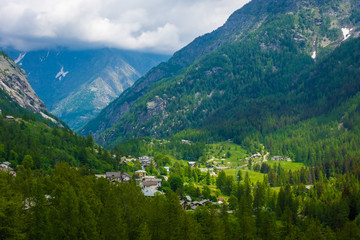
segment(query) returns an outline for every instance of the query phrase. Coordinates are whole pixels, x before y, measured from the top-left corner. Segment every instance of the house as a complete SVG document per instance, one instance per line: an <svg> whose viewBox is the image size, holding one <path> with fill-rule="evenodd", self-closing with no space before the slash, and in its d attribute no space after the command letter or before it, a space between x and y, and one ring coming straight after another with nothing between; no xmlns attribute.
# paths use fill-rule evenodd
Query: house
<svg viewBox="0 0 360 240"><path fill-rule="evenodd" d="M127 174L128 173L114 172L106 172L106 173L105 177L111 181L116 181L120 182L129 181L131 179L131 175Z"/></svg>
<svg viewBox="0 0 360 240"><path fill-rule="evenodd" d="M0 164L0 168L10 168L10 162L3 162Z"/></svg>
<svg viewBox="0 0 360 240"><path fill-rule="evenodd" d="M185 210L189 208L192 210L195 210L198 206L202 206L206 205L207 202L209 202L209 200L205 199L201 201L192 201L190 197L191 196L186 196L185 195L186 199L185 201L181 201L181 203L183 207L184 211Z"/></svg>
<svg viewBox="0 0 360 240"><path fill-rule="evenodd" d="M16 176L16 173L13 168L10 167L10 162L4 162L0 164L0 171L8 172L12 174L14 176Z"/></svg>
<svg viewBox="0 0 360 240"><path fill-rule="evenodd" d="M290 158L282 156L275 156L271 158L273 159L271 160L276 161L292 161Z"/></svg>
<svg viewBox="0 0 360 240"><path fill-rule="evenodd" d="M142 187L152 187L157 189L158 185L159 187L158 182L148 181L143 181L145 182L141 182L140 185Z"/></svg>
<svg viewBox="0 0 360 240"><path fill-rule="evenodd" d="M98 178L106 178L106 175L102 174L95 174L95 177Z"/></svg>
<svg viewBox="0 0 360 240"><path fill-rule="evenodd" d="M246 160L258 158L261 158L263 156L259 153L255 153L257 154L253 154L252 156L245 158Z"/></svg>
<svg viewBox="0 0 360 240"><path fill-rule="evenodd" d="M0 108L0 115L2 115L2 110Z"/></svg>
<svg viewBox="0 0 360 240"><path fill-rule="evenodd" d="M150 182L155 184L155 182L157 187L161 187L162 179L154 178L145 178L145 181L142 183L145 183Z"/></svg>
<svg viewBox="0 0 360 240"><path fill-rule="evenodd" d="M106 178L109 180L113 180L122 181L120 180L121 178L121 172L106 172Z"/></svg>
<svg viewBox="0 0 360 240"><path fill-rule="evenodd" d="M164 167L167 171L168 174L170 170L170 167Z"/></svg>
<svg viewBox="0 0 360 240"><path fill-rule="evenodd" d="M158 193L162 194L163 193L159 191L155 188L150 187L146 187L142 189L142 193L143 191L144 196L149 197L154 197L156 193Z"/></svg>
<svg viewBox="0 0 360 240"><path fill-rule="evenodd" d="M145 180L146 181L141 182L140 185L142 188L142 192L143 192L145 196L154 197L155 193L159 192L160 193L162 192L158 191L158 188L159 186L160 188L162 179L152 178L147 177Z"/></svg>
<svg viewBox="0 0 360 240"><path fill-rule="evenodd" d="M125 182L123 181L128 181L133 177L127 173L122 173L121 178L122 176L122 181Z"/></svg>
<svg viewBox="0 0 360 240"><path fill-rule="evenodd" d="M135 171L135 173L136 177L140 178L144 178L146 175L146 171L142 170L139 170Z"/></svg>
<svg viewBox="0 0 360 240"><path fill-rule="evenodd" d="M143 157L139 157L139 161L140 163L143 167L147 167L150 166L151 162L153 159L153 157L147 156L141 156ZM155 164L157 163L153 162L154 165L157 165Z"/></svg>
<svg viewBox="0 0 360 240"><path fill-rule="evenodd" d="M9 115L8 115L4 117L6 118L4 119L10 120L14 120L14 117Z"/></svg>
<svg viewBox="0 0 360 240"><path fill-rule="evenodd" d="M188 162L188 165L192 167L194 167L196 163L197 162Z"/></svg>
<svg viewBox="0 0 360 240"><path fill-rule="evenodd" d="M140 163L142 161L149 161L153 160L153 157L147 156L143 156L139 157L139 159Z"/></svg>
<svg viewBox="0 0 360 240"><path fill-rule="evenodd" d="M191 141L183 139L182 141L181 139L181 143L186 144L191 144Z"/></svg>

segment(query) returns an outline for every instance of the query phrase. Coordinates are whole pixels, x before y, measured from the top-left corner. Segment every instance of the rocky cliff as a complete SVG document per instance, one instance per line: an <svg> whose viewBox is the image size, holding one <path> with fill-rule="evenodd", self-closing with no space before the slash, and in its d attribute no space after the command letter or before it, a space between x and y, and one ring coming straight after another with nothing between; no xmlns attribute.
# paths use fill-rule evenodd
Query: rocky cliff
<svg viewBox="0 0 360 240"><path fill-rule="evenodd" d="M22 107L36 113L40 113L43 117L51 120L57 122L49 115L44 103L37 95L30 85L27 79L25 71L15 64L16 63L5 54L6 53L1 52L0 57L0 88L4 90L12 99L13 101L17 103Z"/></svg>

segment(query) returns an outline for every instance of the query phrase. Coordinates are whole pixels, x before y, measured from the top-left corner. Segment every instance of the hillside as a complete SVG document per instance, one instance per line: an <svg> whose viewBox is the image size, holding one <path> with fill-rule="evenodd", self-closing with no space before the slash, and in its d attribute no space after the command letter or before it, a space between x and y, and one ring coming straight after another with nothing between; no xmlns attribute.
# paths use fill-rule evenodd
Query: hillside
<svg viewBox="0 0 360 240"><path fill-rule="evenodd" d="M126 89L132 85L134 81L146 73L149 69L162 61L167 60L168 56L105 48L103 49L78 50L60 49L54 50L43 50L26 52L22 52L11 50L6 51L26 72L31 85L50 111L55 115L61 118L73 129L77 129L89 120L96 116L99 112Z"/></svg>
<svg viewBox="0 0 360 240"><path fill-rule="evenodd" d="M116 165L117 160L109 155L109 151L102 151L98 146L94 144L92 137L83 137L76 134L67 128L60 128L52 122L38 113L34 113L22 107L12 99L7 93L0 89L0 162L10 162L12 168L18 170L26 158L31 159L31 168L40 170L44 173L50 173L55 165L60 162L65 162L74 167L84 167L87 172L89 167L96 172L102 172L113 169ZM15 119L8 119L4 116L13 116ZM60 123L64 123L58 120Z"/></svg>
<svg viewBox="0 0 360 240"><path fill-rule="evenodd" d="M15 111L19 108L7 104L6 105L4 100L10 97L12 101L18 104L22 107L34 113L37 113L43 117L51 121L56 124L61 125L60 121L55 117L49 113L41 99L37 95L30 85L23 69L16 65L14 61L8 57L6 53L0 51L0 87L2 95L1 98L2 101L5 105L5 112L13 111L20 112L24 112L23 110ZM7 94L5 97L5 92Z"/></svg>
<svg viewBox="0 0 360 240"><path fill-rule="evenodd" d="M80 133L93 135L99 143L110 146L132 137L149 136L160 138L167 137L183 130L200 128L215 140L233 139L242 144L246 136L254 135L259 141L270 132L331 112L356 94L358 90L358 74L356 70L344 72L344 68L356 69L358 53L351 50L358 48L358 40L353 38L359 36L359 4L352 1L258 1L254 0L232 15L224 26L213 32L199 38L177 53L167 62L153 69L143 78L138 81L83 128Z"/></svg>

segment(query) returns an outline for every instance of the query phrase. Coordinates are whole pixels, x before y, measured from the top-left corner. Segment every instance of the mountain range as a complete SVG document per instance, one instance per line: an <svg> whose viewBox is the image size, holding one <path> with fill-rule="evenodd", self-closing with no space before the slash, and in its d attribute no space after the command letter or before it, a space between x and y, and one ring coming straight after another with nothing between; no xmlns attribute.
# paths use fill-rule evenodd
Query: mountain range
<svg viewBox="0 0 360 240"><path fill-rule="evenodd" d="M72 50L60 48L56 50L44 50L23 52L12 50L6 50L9 56L26 71L30 84L51 112L62 119L73 129L77 129L94 117L106 106L152 67L161 62L168 59L168 56L164 55L112 49L107 48L90 50Z"/></svg>
<svg viewBox="0 0 360 240"><path fill-rule="evenodd" d="M269 133L291 126L297 126L313 118L318 118L336 112L336 118L327 121L341 121L346 112L344 106L350 103L359 91L358 53L360 17L360 3L346 0L326 1L253 0L242 8L233 13L225 24L217 30L196 39L186 47L177 52L166 62L155 67L124 92L95 118L85 125L79 132L83 134L92 134L97 142L106 146L111 146L134 137L149 136L157 138L163 138L186 132L183 136L189 138L204 135L213 139L222 140L230 138L241 144L248 136L264 137Z"/></svg>

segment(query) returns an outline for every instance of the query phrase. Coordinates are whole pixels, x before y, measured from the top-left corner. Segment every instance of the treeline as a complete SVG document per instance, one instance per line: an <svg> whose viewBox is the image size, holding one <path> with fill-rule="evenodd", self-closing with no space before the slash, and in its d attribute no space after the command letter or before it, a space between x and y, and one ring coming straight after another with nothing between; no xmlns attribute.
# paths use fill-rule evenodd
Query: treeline
<svg viewBox="0 0 360 240"><path fill-rule="evenodd" d="M279 192L273 191L267 183L251 183L249 177L245 175L244 180L235 184L227 204L219 205L209 204L192 211L183 211L178 195L170 189L165 195L159 194L152 198L146 198L135 184L131 183L110 184L106 179L96 179L87 168L74 169L65 163L59 163L50 175L44 176L28 168L21 168L16 177L0 171L0 239L156 239L305 239L358 239L360 235L360 185L358 176L351 173L317 181L311 189L305 188L303 184L282 187Z"/></svg>

